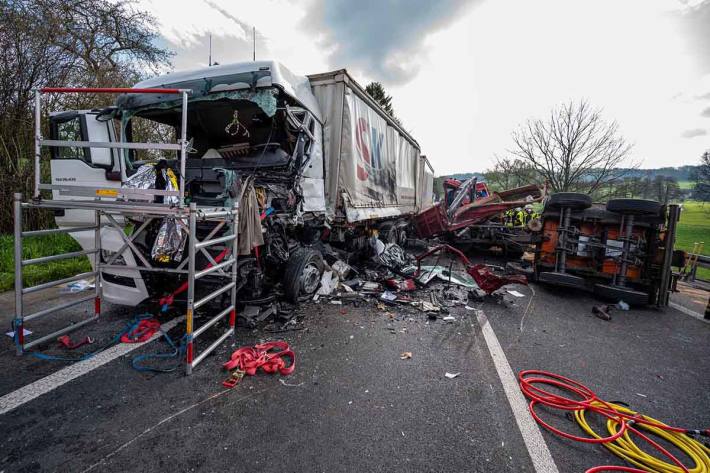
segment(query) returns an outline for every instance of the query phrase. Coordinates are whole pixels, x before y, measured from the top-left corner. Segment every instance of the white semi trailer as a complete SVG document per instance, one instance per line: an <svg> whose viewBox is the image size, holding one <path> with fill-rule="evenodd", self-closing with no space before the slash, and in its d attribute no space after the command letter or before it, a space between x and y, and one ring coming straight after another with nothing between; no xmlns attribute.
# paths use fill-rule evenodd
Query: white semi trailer
<svg viewBox="0 0 710 473"><path fill-rule="evenodd" d="M82 186L107 189L146 186L156 189L170 189L172 176L184 177L184 199L202 208L225 208L234 200L241 200L239 236L245 247L238 266L238 296L243 301L269 297L276 282L281 282L286 297L295 301L316 291L323 269L323 242L351 251L365 249L373 235L390 242L404 241L410 217L432 204L433 170L415 140L366 93L345 70L298 77L276 61L258 61L218 66L160 76L135 85L135 89L190 89L185 134L181 128L183 108L176 95L139 93L120 94L115 106L108 109L57 113L50 117L50 138L57 140L101 142L138 142L142 138L187 138L185 176L180 176L179 156L133 149L83 148L52 148L51 165L52 183L68 190L54 189L54 200L84 198L71 191ZM124 240L113 227L102 230L102 259L112 261L111 268L102 271L103 297L110 302L132 306L167 293L180 284L180 275L115 268L118 263L134 266L137 259L152 258L155 265L178 266L179 255L157 257L154 249L164 241L164 222L155 222L134 235L135 247L124 249ZM70 208L55 218L59 226L75 226L94 221L94 213ZM72 233L84 249L94 248L94 231ZM141 222L127 219L122 223L135 232ZM198 232L209 233L212 228L198 228Z"/></svg>

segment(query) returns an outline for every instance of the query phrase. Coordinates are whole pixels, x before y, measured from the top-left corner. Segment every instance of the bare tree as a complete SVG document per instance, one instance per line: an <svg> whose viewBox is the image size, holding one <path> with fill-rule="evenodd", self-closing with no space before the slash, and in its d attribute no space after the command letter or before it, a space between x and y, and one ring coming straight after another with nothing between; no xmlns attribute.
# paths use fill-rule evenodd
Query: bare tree
<svg viewBox="0 0 710 473"><path fill-rule="evenodd" d="M484 173L484 177L491 188L497 190L504 190L524 186L530 184L543 184L544 180L534 167L528 162L520 159L502 158L497 158L495 165Z"/></svg>
<svg viewBox="0 0 710 473"><path fill-rule="evenodd" d="M623 177L624 171L619 168L628 158L631 147L624 138L619 135L617 122L604 122L599 109L593 109L588 102L583 100L577 103L570 102L552 110L547 120L538 119L530 120L513 133L514 148L510 152L516 157L531 165L549 184L554 191L574 191L591 193Z"/></svg>

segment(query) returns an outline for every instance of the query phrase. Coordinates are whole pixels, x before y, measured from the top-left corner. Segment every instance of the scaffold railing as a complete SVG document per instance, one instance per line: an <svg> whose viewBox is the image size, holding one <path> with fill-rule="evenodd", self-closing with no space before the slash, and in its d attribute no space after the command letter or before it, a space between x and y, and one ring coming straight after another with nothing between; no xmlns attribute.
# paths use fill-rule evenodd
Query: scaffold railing
<svg viewBox="0 0 710 473"><path fill-rule="evenodd" d="M21 194L14 194L15 316L13 326L18 355L99 319L102 312L102 271L107 270L134 270L140 272L155 272L172 273L186 279L187 295L185 318L185 369L187 374L231 335L235 334L236 314L239 203L235 202L231 208L198 208L195 203L185 204L185 174L187 147L187 112L189 89L71 88L43 88L35 91L35 128L34 191L32 200L24 202ZM43 139L41 127L41 95L45 93L102 93L179 94L182 98L180 138L174 143L105 142ZM179 190L108 188L78 185L48 184L41 182L42 147L62 147L171 150L179 153ZM189 233L187 241L188 257L176 268L153 265L136 245L136 239L154 220L168 217L179 219L186 223ZM94 231L94 246L90 248L37 258L23 259L24 240L29 237ZM93 270L61 279L27 287L23 285L24 267L80 256L89 256ZM63 210L75 209L94 212L93 225L83 224L43 230L24 231L23 213L38 209ZM27 314L26 296L52 287L94 277L95 285L93 293ZM93 315L47 334L26 337L24 330L27 324L69 308L93 301ZM122 237L122 247L104 262L102 256L102 233L104 229L114 231ZM195 311L208 305L213 308L216 298L229 294L229 303L200 326L195 328ZM198 350L195 344L198 337L222 320L226 320L227 329L205 348ZM211 293L195 301L195 289L198 281L209 274ZM85 199L43 199L41 190L59 190ZM130 235L126 234L117 217L131 218L140 223ZM197 223L211 221L213 227L205 238L198 240ZM174 196L178 198L178 205L152 202L154 196ZM117 264L117 258L128 251L134 256L135 265ZM226 251L225 259L217 264L207 249ZM198 253L210 263L204 268L196 268ZM149 196L151 201L128 200L137 196ZM128 198L119 201L119 195Z"/></svg>

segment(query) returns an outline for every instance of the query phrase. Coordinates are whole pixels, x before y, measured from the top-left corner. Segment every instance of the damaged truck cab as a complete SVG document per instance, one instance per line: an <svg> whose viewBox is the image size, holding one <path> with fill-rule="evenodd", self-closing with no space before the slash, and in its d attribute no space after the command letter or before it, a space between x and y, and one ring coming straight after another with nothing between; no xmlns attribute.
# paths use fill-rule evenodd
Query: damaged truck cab
<svg viewBox="0 0 710 473"><path fill-rule="evenodd" d="M102 110L58 114L51 117L52 139L67 139L66 134L77 133L86 141L173 142L186 135L186 164L181 177L180 152L168 150L83 148L67 156L52 156L52 183L85 182L95 186L150 189L174 189L184 177L185 204L195 203L200 208L224 209L239 201L239 235L238 294L242 303L272 297L278 284L288 300L296 301L316 291L324 268L323 245L327 243L349 250L367 249L369 239L377 236L397 243L405 239L409 216L431 205L433 172L414 139L367 95L345 70L305 77L296 75L272 60L218 66L161 76L136 84L135 88L191 89L186 110L175 95L138 93L120 95L114 107ZM112 258L113 266L102 273L105 298L113 303L135 305L148 298L158 299L176 288L180 275L114 269L122 260L130 265L138 258L151 258L153 264L174 268L180 264L187 231L183 221L154 222L147 226L126 218L126 231L137 232L134 247L114 255L122 246L122 237L102 230L102 259ZM57 216L57 225L75 225L94 217L75 209L74 214ZM206 223L197 227L198 237L228 231ZM203 255L195 262L200 269L219 256L219 248L211 255ZM84 248L93 244L93 235L76 232L75 237ZM155 195L153 201L173 205L179 205L178 198ZM183 113L187 113L186 130L180 130ZM95 140L90 136L97 133L106 134Z"/></svg>

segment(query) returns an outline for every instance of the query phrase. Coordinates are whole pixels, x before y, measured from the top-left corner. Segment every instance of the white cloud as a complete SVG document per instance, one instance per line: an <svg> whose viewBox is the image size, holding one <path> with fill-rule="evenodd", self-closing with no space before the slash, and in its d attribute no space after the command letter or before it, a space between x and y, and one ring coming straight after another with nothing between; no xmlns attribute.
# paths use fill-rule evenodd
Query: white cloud
<svg viewBox="0 0 710 473"><path fill-rule="evenodd" d="M700 116L707 103L698 99L710 91L710 75L703 76L697 59L687 47L683 33L669 12L693 12L701 0L596 0L592 2L584 0L488 0L474 8L465 10L454 20L433 32L421 31L421 48L399 59L418 72L408 83L388 84L385 77L377 77L384 65L361 63L349 68L361 82L380 79L393 96L396 113L422 146L438 173L481 170L491 166L495 154L503 154L510 145L510 131L530 117L545 116L553 106L571 99L587 98L595 107L601 107L607 120L617 120L624 135L635 144L634 157L645 167L692 164L708 146L707 137L682 138L688 130L707 129L710 119ZM225 0L209 0L238 19L241 24L224 16L202 0L183 12L166 0L146 0L141 4L150 8L160 21L162 34L177 51L176 68L195 67L206 65L206 34L211 31L218 60L223 63L249 59L251 50L250 24L257 28L257 58L276 58L298 73L322 72L335 66L327 62L339 45L323 43L333 32L315 30L309 11L317 2L300 3L283 0L229 2Z"/></svg>

